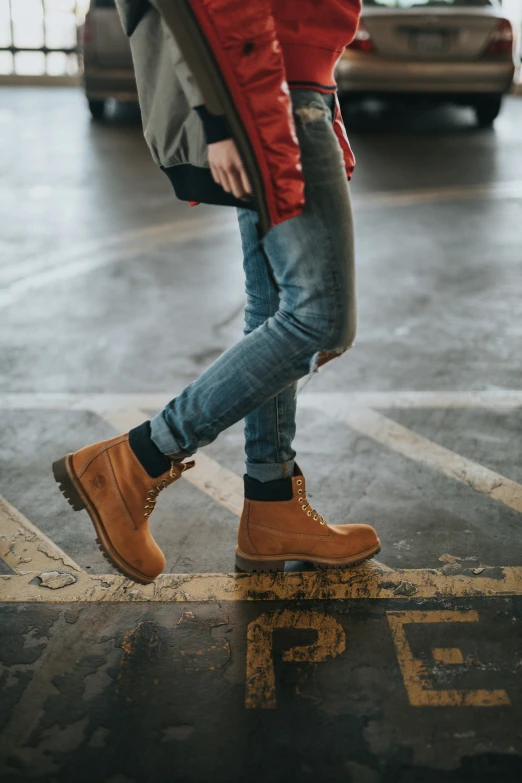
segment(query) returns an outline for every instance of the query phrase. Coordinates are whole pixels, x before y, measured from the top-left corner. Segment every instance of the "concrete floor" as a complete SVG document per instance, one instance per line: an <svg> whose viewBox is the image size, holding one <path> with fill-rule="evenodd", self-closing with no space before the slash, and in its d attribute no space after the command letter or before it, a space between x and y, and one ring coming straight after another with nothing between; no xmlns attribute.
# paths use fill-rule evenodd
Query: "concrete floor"
<svg viewBox="0 0 522 783"><path fill-rule="evenodd" d="M296 447L315 507L330 521L374 523L384 543L379 564L358 569L344 583L293 568L277 578L233 581L233 562L243 465L242 424L235 425L202 452L199 475L161 496L153 524L171 573L153 594L108 574L85 514L71 514L53 482L49 464L59 455L124 430L159 408L241 335L243 296L239 239L234 210L175 202L168 182L150 161L135 109L120 106L103 125L91 124L82 94L72 89L1 89L0 216L0 449L0 553L1 781L187 782L310 779L359 783L431 781L520 781L522 774L522 610L521 336L522 100L510 97L493 130L477 131L468 109L366 106L347 110L346 119L358 163L352 189L357 226L359 331L353 351L320 372L301 392ZM71 573L69 584L54 591L42 585L39 573Z"/></svg>

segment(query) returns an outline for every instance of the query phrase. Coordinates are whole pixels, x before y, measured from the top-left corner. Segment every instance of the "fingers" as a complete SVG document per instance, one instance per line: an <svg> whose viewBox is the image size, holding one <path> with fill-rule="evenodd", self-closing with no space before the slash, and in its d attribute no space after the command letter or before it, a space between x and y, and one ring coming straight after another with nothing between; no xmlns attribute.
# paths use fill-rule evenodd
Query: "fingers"
<svg viewBox="0 0 522 783"><path fill-rule="evenodd" d="M226 191L233 194L235 197L241 197L237 195L237 185L233 170L229 169L229 170L224 169L223 174L223 186Z"/></svg>
<svg viewBox="0 0 522 783"><path fill-rule="evenodd" d="M215 167L212 171L213 178L226 192L231 193L237 198L241 199L248 198L251 194L251 189L249 183L248 178L244 169L232 168L227 169Z"/></svg>
<svg viewBox="0 0 522 783"><path fill-rule="evenodd" d="M248 197L252 195L252 191L250 183L247 175L245 170L243 166L241 166L240 173L241 182L245 196Z"/></svg>
<svg viewBox="0 0 522 783"><path fill-rule="evenodd" d="M252 195L252 191L250 183L237 149L233 140L225 140L222 142L218 142L209 146L209 163L213 179L227 192L232 194L239 199L247 199Z"/></svg>
<svg viewBox="0 0 522 783"><path fill-rule="evenodd" d="M246 198L249 194L249 190L248 183L245 188L244 179L248 182L243 167L232 169L229 173L229 181L233 195L237 198Z"/></svg>
<svg viewBox="0 0 522 783"><path fill-rule="evenodd" d="M225 171L221 166L215 165L211 165L211 170L212 176L215 182L219 185L225 190L228 190L228 180L226 176Z"/></svg>

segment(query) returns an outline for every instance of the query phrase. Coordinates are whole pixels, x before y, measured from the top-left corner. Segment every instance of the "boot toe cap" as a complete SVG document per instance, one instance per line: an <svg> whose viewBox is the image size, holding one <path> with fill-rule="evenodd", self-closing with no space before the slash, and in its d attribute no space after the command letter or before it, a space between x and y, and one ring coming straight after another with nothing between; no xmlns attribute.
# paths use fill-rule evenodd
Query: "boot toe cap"
<svg viewBox="0 0 522 783"><path fill-rule="evenodd" d="M374 528L369 525L363 524L346 524L348 525L331 526L335 531L336 536L342 537L342 549L348 548L348 554L351 555L358 553L363 553L370 550L376 550L380 545L380 540Z"/></svg>
<svg viewBox="0 0 522 783"><path fill-rule="evenodd" d="M363 524L354 526L358 528L357 535L360 539L363 548L369 549L381 544L377 533L374 528L369 525Z"/></svg>
<svg viewBox="0 0 522 783"><path fill-rule="evenodd" d="M153 580L157 578L164 570L166 566L166 559L161 549L150 535L147 541L141 549L138 556L136 556L136 551L129 553L126 559L130 566L148 579Z"/></svg>

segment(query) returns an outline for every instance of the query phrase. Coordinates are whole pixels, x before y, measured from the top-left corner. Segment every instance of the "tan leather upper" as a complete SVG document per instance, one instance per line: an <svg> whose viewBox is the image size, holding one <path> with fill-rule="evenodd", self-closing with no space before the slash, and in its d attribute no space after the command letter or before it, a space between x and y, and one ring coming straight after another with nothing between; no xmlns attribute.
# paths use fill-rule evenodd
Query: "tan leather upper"
<svg viewBox="0 0 522 783"><path fill-rule="evenodd" d="M94 506L112 546L121 558L132 567L146 576L155 577L164 570L166 563L164 555L154 539L149 529L148 519L154 508L154 500L162 489L177 480L185 469L192 467L194 463L172 463L171 469L157 478L151 478L136 457L129 444L128 433L81 449L72 456L72 464L76 478Z"/></svg>
<svg viewBox="0 0 522 783"><path fill-rule="evenodd" d="M335 525L327 525L317 513L307 504L305 478L300 474L292 477L293 499L286 501L257 501L245 499L238 535L238 547L241 552L249 556L292 555L304 555L324 558L341 559L365 552L380 543L375 531L371 526L363 524Z"/></svg>

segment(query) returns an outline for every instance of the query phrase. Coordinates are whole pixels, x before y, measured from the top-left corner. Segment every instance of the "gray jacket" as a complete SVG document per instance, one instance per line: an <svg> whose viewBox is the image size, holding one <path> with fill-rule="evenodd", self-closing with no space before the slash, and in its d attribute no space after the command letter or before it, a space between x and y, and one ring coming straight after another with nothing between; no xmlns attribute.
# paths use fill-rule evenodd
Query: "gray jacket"
<svg viewBox="0 0 522 783"><path fill-rule="evenodd" d="M278 223L301 213L304 203L304 182L283 59L271 13L271 0L260 0L238 4L238 0L116 0L118 10L131 46L145 137L154 159L171 180L177 196L182 200L253 208L258 211L261 236ZM234 139L252 187L253 195L250 201L236 199L213 180L208 163L209 121ZM239 7L241 19L236 21Z"/></svg>
<svg viewBox="0 0 522 783"><path fill-rule="evenodd" d="M130 40L145 138L156 163L164 168L187 163L199 166L208 166L207 147L200 118L192 109L205 103L204 97L180 50L179 46L160 13L154 0L115 0L125 32Z"/></svg>

